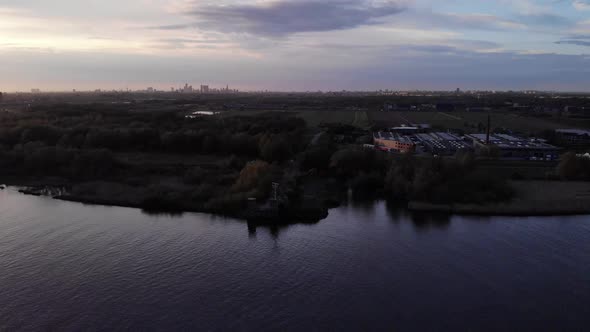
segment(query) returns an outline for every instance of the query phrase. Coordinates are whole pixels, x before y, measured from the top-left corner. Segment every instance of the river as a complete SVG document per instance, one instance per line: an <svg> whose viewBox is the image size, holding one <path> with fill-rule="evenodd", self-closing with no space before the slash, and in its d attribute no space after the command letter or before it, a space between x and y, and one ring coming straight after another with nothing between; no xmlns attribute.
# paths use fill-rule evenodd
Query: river
<svg viewBox="0 0 590 332"><path fill-rule="evenodd" d="M548 330L582 330L590 326L590 216L516 218L428 217L411 215L390 207L385 203L346 206L331 210L328 219L312 225L298 225L277 229L248 227L244 222L201 214L186 214L179 216L149 216L136 209L87 205L23 195L9 189L0 192L0 330L43 330L78 331L109 330L305 331L344 330L424 331L441 330L465 331Z"/></svg>

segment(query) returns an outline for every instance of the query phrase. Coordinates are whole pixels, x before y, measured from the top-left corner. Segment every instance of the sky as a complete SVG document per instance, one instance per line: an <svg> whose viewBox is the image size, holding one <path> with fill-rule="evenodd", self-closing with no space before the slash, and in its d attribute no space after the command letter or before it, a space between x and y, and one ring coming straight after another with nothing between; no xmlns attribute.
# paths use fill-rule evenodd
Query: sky
<svg viewBox="0 0 590 332"><path fill-rule="evenodd" d="M167 90L188 83L253 90L310 91L363 90L391 89L396 90L451 90L455 88L489 90L543 90L590 91L590 0L231 0L0 0L0 91L27 91L35 87L46 91L98 89L135 89L153 87Z"/></svg>

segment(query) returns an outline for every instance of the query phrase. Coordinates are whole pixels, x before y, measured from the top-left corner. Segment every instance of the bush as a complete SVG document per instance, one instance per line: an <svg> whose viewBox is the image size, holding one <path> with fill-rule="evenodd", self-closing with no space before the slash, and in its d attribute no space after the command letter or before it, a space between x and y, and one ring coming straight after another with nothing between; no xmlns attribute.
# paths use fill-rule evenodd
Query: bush
<svg viewBox="0 0 590 332"><path fill-rule="evenodd" d="M369 195L373 196L376 195L383 190L384 184L383 178L377 173L373 172L374 173L362 173L355 177L351 182L350 186L353 191L354 195Z"/></svg>
<svg viewBox="0 0 590 332"><path fill-rule="evenodd" d="M556 172L562 179L567 180L590 180L590 159L586 158L579 157L573 152L568 152L562 156L561 160L557 167Z"/></svg>
<svg viewBox="0 0 590 332"><path fill-rule="evenodd" d="M142 209L149 212L167 212L182 211L182 207L180 203L174 199L168 196L155 194L149 196L142 200L141 205L140 203Z"/></svg>
<svg viewBox="0 0 590 332"><path fill-rule="evenodd" d="M143 210L150 212L168 212L183 211L183 200L185 196L184 193L176 191L172 188L165 186L157 185L153 185L147 188L148 192L147 196L141 201L140 205Z"/></svg>
<svg viewBox="0 0 590 332"><path fill-rule="evenodd" d="M326 170L330 167L330 163L333 152L333 150L326 146L321 147L314 147L306 151L301 154L301 161L300 166L301 170L306 171L313 169L322 170Z"/></svg>
<svg viewBox="0 0 590 332"><path fill-rule="evenodd" d="M330 160L330 167L334 169L339 176L355 176L362 172L377 172L381 174L385 174L390 164L389 158L386 154L372 150L353 148L349 148L340 150L333 154Z"/></svg>
<svg viewBox="0 0 590 332"><path fill-rule="evenodd" d="M484 172L478 172L475 167L475 163L469 155L464 155L454 161L446 160L439 158L418 161L411 157L395 158L386 178L386 190L393 196L399 199L417 200L438 203L485 203L507 201L513 197L514 193L512 189L506 181L492 176Z"/></svg>
<svg viewBox="0 0 590 332"><path fill-rule="evenodd" d="M269 162L284 162L292 157L293 153L291 146L285 137L281 135L277 135L275 136L261 141L260 146L260 156L265 160Z"/></svg>
<svg viewBox="0 0 590 332"><path fill-rule="evenodd" d="M475 172L457 179L435 189L432 199L437 202L452 203L468 203L483 204L493 202L501 202L510 201L514 195L514 192L507 182L491 176L485 173Z"/></svg>
<svg viewBox="0 0 590 332"><path fill-rule="evenodd" d="M207 174L207 172L203 169L202 168L197 166L190 169L185 172L183 179L184 182L188 184L200 184L206 178Z"/></svg>
<svg viewBox="0 0 590 332"><path fill-rule="evenodd" d="M248 192L256 189L262 183L268 178L271 172L271 166L267 162L258 160L248 163L242 170L238 178L232 188L232 192Z"/></svg>
<svg viewBox="0 0 590 332"><path fill-rule="evenodd" d="M248 198L249 198L248 194L244 193L231 193L233 194L228 194L218 197L213 198L206 204L206 208L210 210L219 212L224 213L236 213L242 211L247 208Z"/></svg>

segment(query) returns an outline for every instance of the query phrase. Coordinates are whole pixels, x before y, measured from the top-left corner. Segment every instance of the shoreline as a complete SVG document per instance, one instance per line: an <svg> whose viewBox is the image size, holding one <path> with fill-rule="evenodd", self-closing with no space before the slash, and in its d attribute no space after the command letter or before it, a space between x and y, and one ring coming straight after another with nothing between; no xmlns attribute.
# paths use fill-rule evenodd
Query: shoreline
<svg viewBox="0 0 590 332"><path fill-rule="evenodd" d="M262 209L260 205L233 211L224 211L208 209L196 202L192 205L176 205L151 209L133 195L122 195L107 185L105 190L98 190L91 195L77 194L73 193L69 190L52 192L51 189L66 188L71 189L76 183L66 179L55 177L38 178L34 179L26 177L0 177L0 183L19 189L33 189L24 193L39 196L39 192L45 190L45 196L59 200L91 205L96 205L137 208L149 213L205 213L251 221L270 224L318 222L326 218L329 210L335 205L313 204L308 201L300 205L271 209ZM536 181L511 181L510 184L517 193L511 202L478 205L474 204L438 204L429 202L411 201L404 203L402 207L412 212L425 213L441 213L459 215L492 216L513 216L517 217L586 215L590 215L590 182ZM323 199L330 198L324 195Z"/></svg>
<svg viewBox="0 0 590 332"><path fill-rule="evenodd" d="M451 215L480 216L532 217L539 216L557 216L590 215L590 198L571 201L563 200L558 202L552 201L529 201L517 200L509 203L481 205L467 204L438 204L426 202L414 201L408 202L405 208L410 212L429 213L443 213ZM278 224L292 222L291 218L285 218L284 214L262 218L258 220L250 220L248 210L240 213L225 213L204 209L188 209L153 211L146 210L141 204L111 198L89 197L65 194L54 196L46 195L45 197L63 201L83 204L116 207L136 208L149 213L168 213L172 214L193 213L204 213L261 223ZM323 220L327 215L316 210L313 214L314 218L304 218L300 221L294 223L303 223L310 222L310 219L318 219L314 222ZM40 196L21 190L25 185L9 184L23 194L28 195Z"/></svg>
<svg viewBox="0 0 590 332"><path fill-rule="evenodd" d="M259 224L303 223L318 222L326 218L328 209L324 210L312 210L303 208L296 210L294 216L287 217L283 214L271 215L270 216L252 217L252 213L247 210L237 213L223 213L218 211L203 209L189 209L167 210L150 210L146 209L140 204L126 202L103 198L93 198L72 195L48 196L49 198L69 202L73 202L88 205L97 205L102 206L134 208L139 209L147 213L151 213L156 214L161 213L172 214L195 213L202 213L238 219Z"/></svg>
<svg viewBox="0 0 590 332"><path fill-rule="evenodd" d="M408 210L413 212L430 213L445 213L454 215L477 216L492 216L521 217L553 216L590 215L590 207L581 208L583 207L547 208L535 208L514 206L496 205L476 205L454 204L436 204L424 202L413 201L408 203ZM590 202L583 202L586 206L590 206Z"/></svg>
<svg viewBox="0 0 590 332"><path fill-rule="evenodd" d="M590 215L590 182L537 181L510 181L511 185L516 192L515 198L509 202L478 205L474 204L438 204L426 202L412 201L408 202L408 210L418 212L426 212L447 213L461 215L504 216L541 216Z"/></svg>
<svg viewBox="0 0 590 332"><path fill-rule="evenodd" d="M68 194L59 194L55 195L42 193L43 189L55 187L52 185L47 185L48 182L34 181L24 181L22 182L6 181L7 189L11 188L23 195L48 198L68 202L79 203L85 205L92 205L110 207L121 207L138 209L149 214L172 214L195 213L201 213L237 219L261 225L268 224L302 224L319 222L328 216L328 207L320 208L316 206L303 205L295 207L290 210L278 210L269 212L259 213L257 209L245 209L239 212L226 212L202 208L194 209L188 208L154 209L152 210L145 207L142 203L119 199L94 196L93 197L80 195ZM57 181L55 188L60 187L66 187L72 183Z"/></svg>

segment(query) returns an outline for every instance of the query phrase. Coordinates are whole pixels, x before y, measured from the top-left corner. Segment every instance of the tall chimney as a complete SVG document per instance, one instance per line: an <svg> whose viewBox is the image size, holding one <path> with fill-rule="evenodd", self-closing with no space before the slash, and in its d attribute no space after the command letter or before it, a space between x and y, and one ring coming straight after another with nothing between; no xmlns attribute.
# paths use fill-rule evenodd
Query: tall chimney
<svg viewBox="0 0 590 332"><path fill-rule="evenodd" d="M487 130L486 141L486 145L488 145L490 144L490 140L491 124L491 117L489 113L488 114Z"/></svg>

